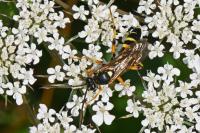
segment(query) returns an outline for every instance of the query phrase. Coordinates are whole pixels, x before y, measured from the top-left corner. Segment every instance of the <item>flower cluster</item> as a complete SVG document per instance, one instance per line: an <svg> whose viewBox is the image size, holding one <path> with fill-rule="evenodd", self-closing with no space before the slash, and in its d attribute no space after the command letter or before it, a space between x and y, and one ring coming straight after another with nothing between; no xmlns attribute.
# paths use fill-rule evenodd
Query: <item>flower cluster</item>
<svg viewBox="0 0 200 133"><path fill-rule="evenodd" d="M178 0L140 0L137 12L141 14L142 26L132 13L120 14L119 10L116 6L112 4L112 0L107 5L97 0L81 0L80 4L73 5L71 10L74 21L85 22L82 31L78 31L76 35L67 40L59 34L59 28L65 28L66 24L70 22L69 18L66 18L64 12L60 11L60 7L55 9L55 2L51 0L17 0L16 5L19 14L12 17L12 19L16 24L12 27L6 27L0 19L0 94L12 96L18 105L23 104L23 95L27 93L27 88L34 84L37 80L34 75L34 66L39 64L43 49L56 52L58 59L62 63L49 67L46 71L48 75L49 86L59 87L64 84L71 92L67 102L59 112L53 109L48 109L46 105L40 103L37 116L38 124L30 128L31 133L94 133L102 124L111 125L117 117L112 110L116 108L112 101L113 93L117 94L119 98L124 97L127 103L125 110L129 114L121 118L133 117L138 118L141 113L145 117L141 122L142 128L141 132L149 133L159 132L174 133L172 132L185 133L200 132L200 93L199 89L200 81L200 58L199 54L200 42L200 15L196 14L196 10L200 5L200 0L184 0L181 2ZM140 94L135 93L140 88L132 84L132 79L124 79L124 81L119 77L114 81L105 85L98 84L98 73L101 68L113 60L118 62L120 70L125 70L120 75L129 70L129 66L124 69L125 63L119 61L130 58L120 56L126 49L135 48L138 53L135 42L145 42L149 50L147 50L150 59L160 58L164 56L164 52L171 54L175 60L181 59L190 73L186 80L181 79L181 68L170 63L164 65L157 68L157 74L151 70L147 71L146 77L138 72L143 88ZM129 36L133 28L140 28L142 32L140 40L135 41ZM81 50L77 50L73 45L73 41L78 39L83 40L86 45ZM109 60L105 57L114 49L116 49L116 56ZM133 41L135 46L123 45L124 41ZM135 56L135 64L131 62L131 65L142 65ZM115 71L108 71L106 76L112 76ZM88 125L87 116L87 112L92 116ZM142 56L146 51L140 51ZM116 48L112 47L115 42Z"/></svg>
<svg viewBox="0 0 200 133"><path fill-rule="evenodd" d="M150 71L147 75L142 78L148 83L146 89L142 94L143 100L139 99L136 101L132 99L128 99L127 104L126 111L130 113L135 117L138 117L139 112L142 112L145 118L141 123L146 129L143 131L148 132L154 132L158 131L171 132L196 132L200 131L199 126L199 122L200 116L198 112L200 108L199 104L199 90L195 87L199 84L194 84L194 81L188 82L183 81L179 80L176 84L176 76L180 76L180 70L176 68L169 64L167 64L162 67L158 67L158 74L153 73ZM196 60L199 64L200 60Z"/></svg>
<svg viewBox="0 0 200 133"><path fill-rule="evenodd" d="M199 47L199 39L200 27L199 15L195 16L195 10L199 5L199 1L197 0L184 0L184 3L182 4L177 0L174 1L170 0L162 0L158 1L148 0L141 0L139 4L138 11L140 13L144 15L146 15L145 16L144 20L149 30L153 30L153 33L148 35L152 35L152 37L158 39L158 40L153 46L149 46L150 51L149 56L151 58L155 58L156 56L161 57L164 55L163 52L164 46L159 43L163 43L166 39L166 42L171 44L169 51L173 53L173 57L177 59L179 58L181 54L186 54L187 48L195 47L194 49Z"/></svg>
<svg viewBox="0 0 200 133"><path fill-rule="evenodd" d="M147 30L152 31L152 37L157 39L154 43L148 45L149 51L149 58L152 59L156 57L163 57L165 48L164 41L173 44L168 51L173 53L174 58L178 59L183 52L184 54L183 62L194 72L190 75L191 83L179 80L177 83L176 79L181 73L179 69L168 63L163 66L158 68L158 75L150 71L142 78L147 84L141 98L134 94L136 87L130 84L131 80L127 80L123 83L115 84L115 90L113 90L107 85L103 85L97 90L88 90L87 86L81 89L81 93L86 95L75 94L70 101L66 103L67 113L71 115L72 118L81 117L87 110L88 106L92 106L92 120L97 126L101 126L104 122L107 126L111 124L115 118L115 116L109 112L115 107L110 100L114 91L119 92L119 97L125 96L128 97L126 111L131 114L127 116L139 117L139 113L143 113L145 119L141 122L145 132L154 132L158 131L173 132L188 132L199 131L199 114L197 113L199 109L199 92L195 90L200 83L199 75L199 56L196 52L198 48L199 39L198 35L199 15L195 20L194 13L195 8L197 5L197 1L193 1L192 6L186 2L180 6L178 1L173 1L161 0L159 3L151 0L141 0L138 11L140 13L146 12L145 23L148 25L140 27L142 30L142 36L150 35ZM120 40L127 36L131 27L138 27L139 23L132 14L124 15L120 15L117 11L117 7L113 5L109 7L96 1L88 1L88 8L83 5L79 7L75 5L72 7L74 19L79 19L88 23L84 26L84 30L78 33L78 37L85 38L85 42L89 44L87 49L82 49L82 56L79 56L77 51L72 49L68 44L70 41L65 42L57 36L57 41L60 45L57 46L53 45L48 46L51 49L56 49L60 48L58 51L64 61L64 66L57 65L55 68L49 68L47 71L50 75L48 79L50 83L55 83L56 79L59 83L67 79L69 86L76 86L86 84L85 78L89 76L90 70L99 68L100 62L105 62L103 58L103 53L100 46L104 45L108 47L107 52L110 52L113 39L115 38ZM194 44L195 48L189 49L190 42ZM76 128L73 124L73 129L75 132Z"/></svg>
<svg viewBox="0 0 200 133"><path fill-rule="evenodd" d="M9 27L3 26L2 20L0 23L0 34L1 32L0 42L0 93L4 95L4 91L8 95L13 97L18 105L23 104L22 95L26 93L26 89L28 85L33 85L36 80L33 75L34 71L30 66L38 64L42 55L42 50L38 49L38 45L44 42L50 43L49 47L50 46L54 45L53 41L56 42L58 32L57 28L59 27L64 28L65 24L69 22L69 18L64 18L63 12L56 13L53 7L55 3L52 1L45 0L43 3L41 0L33 1L21 0L17 1L16 6L19 12L19 15L14 15L13 20L17 23L17 27Z"/></svg>
<svg viewBox="0 0 200 133"><path fill-rule="evenodd" d="M120 15L117 11L117 7L113 5L109 7L105 4L101 4L97 1L93 1L93 3L91 6L91 2L88 1L89 11L84 8L84 5L79 6L81 7L73 6L72 10L75 12L73 16L75 20L76 19L87 20L88 24L84 26L84 30L80 32L78 34L80 38L85 38L85 42L91 44L89 43L94 43L101 40L101 44L102 44L108 47L108 52L110 52L112 44L113 39L122 37L122 38L126 36L129 31L130 27L139 27L139 23L133 15L133 14ZM91 16L89 17L86 16Z"/></svg>
<svg viewBox="0 0 200 133"><path fill-rule="evenodd" d="M41 121L41 123L36 126L30 127L29 133L59 133L62 131L64 131L64 133L84 133L82 132L89 133L94 133L95 131L95 129L91 129L88 127L84 125L80 125L82 126L79 128L72 124L73 123L73 119L72 118L67 111L62 110L58 113L53 109L49 109L43 104L39 104L40 108L38 110L37 119Z"/></svg>

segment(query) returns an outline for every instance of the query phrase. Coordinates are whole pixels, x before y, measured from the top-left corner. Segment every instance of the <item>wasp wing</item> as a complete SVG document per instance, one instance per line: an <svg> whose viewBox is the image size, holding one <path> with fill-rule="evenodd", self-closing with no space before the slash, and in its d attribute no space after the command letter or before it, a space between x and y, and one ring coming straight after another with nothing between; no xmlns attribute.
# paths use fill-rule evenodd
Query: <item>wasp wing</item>
<svg viewBox="0 0 200 133"><path fill-rule="evenodd" d="M113 73L113 74L109 82L110 85L120 74L121 74L128 69L128 67L132 66L132 65L140 63L141 57L142 59L143 50L145 49L146 45L147 44L139 43L138 44L134 44L134 46L129 48L127 48L123 50L122 51L116 58L111 61L110 62L110 63L104 65L96 72L105 72L112 71Z"/></svg>

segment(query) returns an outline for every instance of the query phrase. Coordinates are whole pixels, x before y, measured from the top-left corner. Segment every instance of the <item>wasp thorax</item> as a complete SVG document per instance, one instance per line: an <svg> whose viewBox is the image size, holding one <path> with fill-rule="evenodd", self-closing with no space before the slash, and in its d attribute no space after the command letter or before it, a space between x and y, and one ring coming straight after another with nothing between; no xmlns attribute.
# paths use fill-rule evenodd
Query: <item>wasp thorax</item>
<svg viewBox="0 0 200 133"><path fill-rule="evenodd" d="M108 84L113 74L113 72L111 71L107 71L109 72L101 72L97 73L94 77L97 84L103 85Z"/></svg>

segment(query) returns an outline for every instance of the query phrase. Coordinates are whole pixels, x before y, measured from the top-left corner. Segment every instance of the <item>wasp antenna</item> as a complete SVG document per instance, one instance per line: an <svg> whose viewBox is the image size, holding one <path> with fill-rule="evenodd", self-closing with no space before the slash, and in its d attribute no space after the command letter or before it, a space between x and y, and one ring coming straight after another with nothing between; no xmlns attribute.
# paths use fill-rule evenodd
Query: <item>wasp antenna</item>
<svg viewBox="0 0 200 133"><path fill-rule="evenodd" d="M89 89L89 87L87 87L85 93L84 94L84 98L83 98L81 110L79 120L79 129L80 129L83 122L83 120L84 114L83 116L84 111L83 111L85 103L86 103L86 99L87 93Z"/></svg>
<svg viewBox="0 0 200 133"><path fill-rule="evenodd" d="M106 7L103 9L105 10L109 8L110 8L110 6L116 1L114 0L110 0Z"/></svg>

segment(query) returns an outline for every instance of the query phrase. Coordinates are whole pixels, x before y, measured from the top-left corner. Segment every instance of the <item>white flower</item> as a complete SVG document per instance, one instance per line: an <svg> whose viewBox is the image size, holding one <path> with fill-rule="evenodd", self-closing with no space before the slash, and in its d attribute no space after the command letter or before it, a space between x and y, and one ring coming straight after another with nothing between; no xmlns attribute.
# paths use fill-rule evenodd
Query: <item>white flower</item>
<svg viewBox="0 0 200 133"><path fill-rule="evenodd" d="M188 68L194 68L196 64L197 63L195 63L197 58L199 58L199 55L194 53L196 51L192 50L185 50L185 56L187 57L183 58L183 62L188 65Z"/></svg>
<svg viewBox="0 0 200 133"><path fill-rule="evenodd" d="M157 97L157 92L153 89L149 88L148 90L143 92L142 97L146 98L142 101L148 102L146 103L150 103L154 106L159 106L161 103L161 99L160 99L158 95Z"/></svg>
<svg viewBox="0 0 200 133"><path fill-rule="evenodd" d="M194 65L194 69L193 67L194 74L193 72L190 76L191 81L191 85L197 87L198 85L199 83L200 85L200 56L195 56L194 63L193 61Z"/></svg>
<svg viewBox="0 0 200 133"><path fill-rule="evenodd" d="M54 124L49 126L48 130L50 130L47 132L54 133L60 133L61 131L61 127L59 126L62 126L58 123L56 123Z"/></svg>
<svg viewBox="0 0 200 133"><path fill-rule="evenodd" d="M82 20L86 20L86 16L89 15L89 11L84 9L84 7L82 4L79 8L75 5L73 5L72 10L76 12L76 13L73 14L73 18L76 19L80 18Z"/></svg>
<svg viewBox="0 0 200 133"><path fill-rule="evenodd" d="M189 119L189 121L193 121L195 118L195 117L199 118L198 117L197 113L200 107L199 105L195 105L197 106L193 106L192 108L190 107L186 107L185 112L186 115Z"/></svg>
<svg viewBox="0 0 200 133"><path fill-rule="evenodd" d="M4 90L2 86L0 86L0 94L2 95L4 92Z"/></svg>
<svg viewBox="0 0 200 133"><path fill-rule="evenodd" d="M152 73L151 71L147 73L147 76L144 76L143 79L148 82L148 87L151 88L155 87L155 88L159 87L159 82L157 81L161 80L161 77L159 75L155 75L155 73Z"/></svg>
<svg viewBox="0 0 200 133"><path fill-rule="evenodd" d="M91 65L92 63L87 57L83 56L82 57L80 61L79 60L79 65L81 70L84 71L88 68L87 67Z"/></svg>
<svg viewBox="0 0 200 133"><path fill-rule="evenodd" d="M56 15L54 16L55 22L54 24L56 27L65 28L65 26L67 23L71 23L70 22L69 18L64 18L64 13L60 11L59 10L59 15Z"/></svg>
<svg viewBox="0 0 200 133"><path fill-rule="evenodd" d="M95 133L96 129L92 129L85 127L87 126L81 125L81 130L77 130L77 132L75 133Z"/></svg>
<svg viewBox="0 0 200 133"><path fill-rule="evenodd" d="M180 95L182 98L186 98L188 94L189 95L192 96L193 93L191 89L192 89L190 84L189 84L185 82L179 81L180 87L178 87L177 86L176 91L180 93Z"/></svg>
<svg viewBox="0 0 200 133"><path fill-rule="evenodd" d="M10 89L6 91L6 94L10 96L14 95L13 96L13 97L16 101L17 105L21 105L23 103L22 94L25 94L26 92L26 87L25 86L21 86L20 88L20 82L14 82L14 83L13 85L10 81L8 84L7 82L7 87Z"/></svg>
<svg viewBox="0 0 200 133"><path fill-rule="evenodd" d="M99 29L99 25L97 21L92 19L90 19L88 23L88 25L84 26L84 31L79 32L79 34L78 34L80 38L84 38L86 37L85 41L87 42L85 43L91 43L95 41L99 38L101 31L101 29Z"/></svg>
<svg viewBox="0 0 200 133"><path fill-rule="evenodd" d="M26 48L26 54L27 52L26 59L26 63L28 64L32 62L32 60L34 65L38 63L39 63L39 59L42 55L42 51L41 51L36 48L36 44L32 43L30 47L31 48Z"/></svg>
<svg viewBox="0 0 200 133"><path fill-rule="evenodd" d="M78 86L83 84L83 82L78 76L72 79L71 77L68 81L68 84L72 86Z"/></svg>
<svg viewBox="0 0 200 133"><path fill-rule="evenodd" d="M89 46L88 50L84 49L83 50L82 52L83 54L84 55L93 61L101 60L99 61L103 60L101 59L103 55L102 52L99 52L101 48L99 45L96 45L96 46L93 44L89 44Z"/></svg>
<svg viewBox="0 0 200 133"><path fill-rule="evenodd" d="M116 90L119 91L120 91L119 97L121 97L125 95L130 96L132 96L134 91L135 91L135 86L130 86L131 84L130 85L130 80L126 80L124 83L124 84L119 83L121 84L116 84L115 87Z"/></svg>
<svg viewBox="0 0 200 133"><path fill-rule="evenodd" d="M44 4L41 4L40 7L44 12L46 14L48 14L50 12L54 12L54 8L53 8L55 3L53 2L55 1L44 0Z"/></svg>
<svg viewBox="0 0 200 133"><path fill-rule="evenodd" d="M190 28L194 31L198 31L199 33L200 29L200 15L198 15L198 20L195 20L191 23L194 25Z"/></svg>
<svg viewBox="0 0 200 133"><path fill-rule="evenodd" d="M128 15L123 15L122 20L124 21L123 24L124 25L129 27L127 27L128 29L132 27L136 27L139 26L139 22L138 21L133 15L134 14L129 13Z"/></svg>
<svg viewBox="0 0 200 133"><path fill-rule="evenodd" d="M164 83L163 82L162 89L163 87L162 93L164 94L165 98L166 101L168 98L172 99L176 98L177 93L176 90L175 85L173 84L169 84L171 85Z"/></svg>
<svg viewBox="0 0 200 133"><path fill-rule="evenodd" d="M142 38L149 35L148 27L144 25L145 26L141 26L141 32L142 30L141 38Z"/></svg>
<svg viewBox="0 0 200 133"><path fill-rule="evenodd" d="M153 4L154 0L146 0L148 1L144 0L140 0L139 6L137 10L139 14L140 12L141 14L144 10L148 16L150 14L152 13L152 9L153 10L156 8L156 4Z"/></svg>
<svg viewBox="0 0 200 133"><path fill-rule="evenodd" d="M67 102L66 107L69 109L71 109L71 112L72 116L78 116L80 112L79 111L81 108L83 103L81 102L83 102L83 98L81 97L76 96L78 95L73 95L72 101L73 100L72 102Z"/></svg>
<svg viewBox="0 0 200 133"><path fill-rule="evenodd" d="M136 118L140 117L139 116L139 111L141 111L141 106L140 108L141 103L139 101L135 102L133 102L130 98L127 102L128 106L127 104L126 110L127 112L132 113L132 115Z"/></svg>
<svg viewBox="0 0 200 133"><path fill-rule="evenodd" d="M172 52L173 52L173 56L176 60L177 59L179 58L181 53L184 53L183 44L184 43L180 41L177 43L173 44L169 51Z"/></svg>
<svg viewBox="0 0 200 133"><path fill-rule="evenodd" d="M196 37L192 42L196 45L196 49L200 48L200 35L196 35Z"/></svg>
<svg viewBox="0 0 200 133"><path fill-rule="evenodd" d="M149 54L149 58L152 59L156 57L156 56L161 57L165 54L163 54L164 47L165 49L164 45L160 44L160 42L156 41L154 45L149 44L148 47L149 51L150 50Z"/></svg>
<svg viewBox="0 0 200 133"><path fill-rule="evenodd" d="M76 129L76 126L72 125L69 125L69 126L65 128L64 133L75 133Z"/></svg>
<svg viewBox="0 0 200 133"><path fill-rule="evenodd" d="M20 79L23 79L23 84L26 85L29 83L31 85L33 85L34 84L36 80L33 76L33 69L31 69L28 71L24 68L23 67L20 71L21 75L20 73L21 76Z"/></svg>
<svg viewBox="0 0 200 133"><path fill-rule="evenodd" d="M69 127L69 123L73 121L73 120L69 115L68 117L68 112L66 111L62 111L61 114L56 114L56 115L60 122L63 126L63 127L67 129Z"/></svg>
<svg viewBox="0 0 200 133"><path fill-rule="evenodd" d="M2 83L1 79L2 81L2 77L0 77L0 94L3 94L4 93L4 89L7 88L7 85L3 83Z"/></svg>
<svg viewBox="0 0 200 133"><path fill-rule="evenodd" d="M182 40L183 40L186 45L187 43L192 41L193 33L189 28L184 28L182 35Z"/></svg>
<svg viewBox="0 0 200 133"><path fill-rule="evenodd" d="M101 100L101 101L106 102L108 102L110 98L111 96L112 98L113 92L109 86L107 85L103 85L101 86L103 91L102 90L101 97L102 95Z"/></svg>
<svg viewBox="0 0 200 133"><path fill-rule="evenodd" d="M63 59L67 59L68 60L68 64L71 64L73 60L76 61L78 60L75 58L79 58L76 56L74 56L78 53L77 50L71 49L69 45L65 45L67 46L64 46L62 50L63 50L62 53L59 54L61 54Z"/></svg>
<svg viewBox="0 0 200 133"><path fill-rule="evenodd" d="M65 75L75 77L79 74L80 74L80 70L81 72L80 67L79 65L75 65L73 62L72 64L68 66L68 65L65 64L63 68L66 72L67 70L67 74Z"/></svg>
<svg viewBox="0 0 200 133"><path fill-rule="evenodd" d="M48 131L48 130L45 125L46 124L42 125L44 124L39 124L36 126L30 127L29 130L30 133L47 133Z"/></svg>
<svg viewBox="0 0 200 133"><path fill-rule="evenodd" d="M60 54L62 54L62 51L64 43L64 38L59 36L58 32L57 34L56 32L54 35L53 33L53 38L48 38L48 40L50 43L51 44L47 47L51 50L56 49L58 51L59 51Z"/></svg>
<svg viewBox="0 0 200 133"><path fill-rule="evenodd" d="M100 126L104 123L107 125L111 125L112 122L115 118L115 116L110 114L108 111L112 110L113 106L114 108L113 104L109 103L110 102L106 103L106 105L100 101L96 103L98 104L96 106L95 104L92 108L95 112L96 110L96 114L92 116L92 119L95 123L96 124L99 126Z"/></svg>
<svg viewBox="0 0 200 133"><path fill-rule="evenodd" d="M190 73L191 85L192 86L197 87L200 83L200 73L192 73L191 75Z"/></svg>
<svg viewBox="0 0 200 133"><path fill-rule="evenodd" d="M169 82L173 81L173 76L179 76L180 74L180 70L176 68L173 68L173 66L169 64L165 64L164 67L159 67L158 69L158 73L163 75L161 76L162 80L163 80L168 83L171 83Z"/></svg>
<svg viewBox="0 0 200 133"><path fill-rule="evenodd" d="M45 28L39 28L34 34L34 35L37 39L38 44L42 43L43 41L47 41L48 36L47 38L47 32Z"/></svg>
<svg viewBox="0 0 200 133"><path fill-rule="evenodd" d="M38 110L37 119L41 120L41 119L46 123L48 123L48 120L50 122L54 122L55 121L55 117L51 116L56 114L56 111L53 109L49 109L49 111L45 104L39 104L40 108Z"/></svg>
<svg viewBox="0 0 200 133"><path fill-rule="evenodd" d="M61 66L57 65L54 70L54 68L48 68L47 71L48 74L52 74L48 77L48 79L50 83L54 83L55 81L55 79L59 81L63 81L65 76L65 73L63 72L61 72Z"/></svg>
<svg viewBox="0 0 200 133"><path fill-rule="evenodd" d="M95 5L99 3L99 0L86 0L88 2L88 6L89 4L90 6L94 4ZM81 0L84 1L85 1L85 0Z"/></svg>

